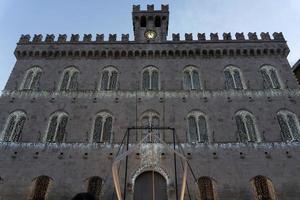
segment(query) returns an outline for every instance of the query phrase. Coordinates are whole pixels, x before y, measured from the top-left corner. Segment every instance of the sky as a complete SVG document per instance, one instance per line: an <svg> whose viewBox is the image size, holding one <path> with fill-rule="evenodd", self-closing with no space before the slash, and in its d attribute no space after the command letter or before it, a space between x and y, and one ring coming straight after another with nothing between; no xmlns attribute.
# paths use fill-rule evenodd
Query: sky
<svg viewBox="0 0 300 200"><path fill-rule="evenodd" d="M142 9L145 9L147 4L154 4L156 8L160 8L160 4L169 4L170 9L169 30L169 34L168 38L171 39L172 33L180 33L183 39L185 33L193 33L195 37L198 32L204 32L208 37L211 32L218 32L220 37L225 32L231 32L233 36L237 32L244 32L246 36L248 32L283 32L290 48L291 52L288 58L292 66L300 57L300 1L298 0L187 0L153 0L151 1L131 0L22 0L0 0L0 90L3 89L16 61L13 53L17 43L21 34L56 34L65 33L68 35L75 33L81 34L92 33L94 38L97 33L104 33L107 39L109 33L117 33L119 38L122 33L129 33L132 40L133 34L131 16L132 4L140 4Z"/></svg>

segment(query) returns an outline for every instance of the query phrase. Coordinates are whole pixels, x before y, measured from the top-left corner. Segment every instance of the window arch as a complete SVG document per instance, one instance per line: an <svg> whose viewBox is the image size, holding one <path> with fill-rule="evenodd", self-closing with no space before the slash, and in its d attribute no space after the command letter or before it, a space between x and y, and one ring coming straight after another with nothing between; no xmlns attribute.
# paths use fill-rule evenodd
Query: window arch
<svg viewBox="0 0 300 200"><path fill-rule="evenodd" d="M147 25L147 21L146 16L141 16L140 26L142 27L146 27Z"/></svg>
<svg viewBox="0 0 300 200"><path fill-rule="evenodd" d="M243 110L238 112L237 112L235 116L238 131L239 141L242 142L261 142L261 138L258 132L256 125L256 120L254 116L250 112Z"/></svg>
<svg viewBox="0 0 300 200"><path fill-rule="evenodd" d="M88 184L87 191L88 193L93 195L95 199L96 200L100 200L100 198L102 187L103 182L102 178L95 176L88 179Z"/></svg>
<svg viewBox="0 0 300 200"><path fill-rule="evenodd" d="M183 72L183 77L184 89L187 90L197 90L201 89L201 85L199 73L196 67L190 66L189 66L185 68Z"/></svg>
<svg viewBox="0 0 300 200"><path fill-rule="evenodd" d="M160 133L159 130L151 130L151 128L156 128L160 126L160 117L158 113L154 111L147 111L143 113L140 119L141 126L149 129L147 131L146 129L142 130L141 140L142 139L149 133L149 131L155 132L153 133L158 137L160 137ZM149 139L146 141L144 142L155 142L155 140L151 138L147 138Z"/></svg>
<svg viewBox="0 0 300 200"><path fill-rule="evenodd" d="M69 67L64 70L62 78L61 77L60 91L72 91L77 90L78 86L78 82L79 70L78 70L74 67Z"/></svg>
<svg viewBox="0 0 300 200"><path fill-rule="evenodd" d="M242 73L240 69L234 66L228 66L224 69L225 81L225 89L235 89L237 90L246 89L242 75Z"/></svg>
<svg viewBox="0 0 300 200"><path fill-rule="evenodd" d="M274 187L270 179L269 179L264 176L259 176L261 175L254 177L251 181L251 183L255 193L256 200L276 200L275 188Z"/></svg>
<svg viewBox="0 0 300 200"><path fill-rule="evenodd" d="M299 141L300 139L300 130L299 121L297 115L289 111L285 110L282 110L277 113L278 124L279 123L281 130L282 138L286 141L295 141L295 140Z"/></svg>
<svg viewBox="0 0 300 200"><path fill-rule="evenodd" d="M200 177L198 180L198 185L200 193L200 200L214 200L216 199L215 188L216 187L214 181L209 177Z"/></svg>
<svg viewBox="0 0 300 200"><path fill-rule="evenodd" d="M39 176L33 180L33 184L32 189L29 200L46 200L48 196L48 191L50 186L52 182L51 178L47 176Z"/></svg>
<svg viewBox="0 0 300 200"><path fill-rule="evenodd" d="M3 131L1 136L1 140L7 142L18 142L20 139L26 119L27 118L25 112L21 111L15 111L10 114L7 119L4 130Z"/></svg>
<svg viewBox="0 0 300 200"><path fill-rule="evenodd" d="M36 66L27 70L24 77L23 81L20 88L22 90L37 90L39 89L39 85L41 74L42 76L42 71L40 67Z"/></svg>
<svg viewBox="0 0 300 200"><path fill-rule="evenodd" d="M103 71L101 75L101 81L100 86L101 90L117 90L118 76L118 70L116 68L112 67L106 67Z"/></svg>
<svg viewBox="0 0 300 200"><path fill-rule="evenodd" d="M50 118L46 136L45 137L45 142L51 142L49 143L56 142L60 143L65 141L66 129L67 124L68 120L68 115L64 112L54 112L56 113L52 114Z"/></svg>
<svg viewBox="0 0 300 200"><path fill-rule="evenodd" d="M101 112L97 114L95 118L94 123L91 140L93 143L108 142L112 142L112 129L113 119L112 115L106 112Z"/></svg>
<svg viewBox="0 0 300 200"><path fill-rule="evenodd" d="M148 66L150 67L146 67L142 72L142 86L143 90L159 90L159 71L156 67L152 66Z"/></svg>
<svg viewBox="0 0 300 200"><path fill-rule="evenodd" d="M278 73L275 67L274 67L270 65L265 65L261 67L260 72L262 76L263 81L263 85L265 89L281 89L282 87L282 85L280 81Z"/></svg>
<svg viewBox="0 0 300 200"><path fill-rule="evenodd" d="M208 142L208 135L207 124L205 115L202 112L194 111L190 113L189 113L187 117L188 121L188 138L190 142Z"/></svg>

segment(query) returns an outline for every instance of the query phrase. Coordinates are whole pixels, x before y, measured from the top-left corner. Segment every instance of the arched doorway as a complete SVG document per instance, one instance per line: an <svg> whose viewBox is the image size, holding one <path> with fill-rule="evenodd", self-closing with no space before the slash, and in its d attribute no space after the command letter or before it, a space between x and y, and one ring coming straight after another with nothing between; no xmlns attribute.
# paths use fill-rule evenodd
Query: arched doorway
<svg viewBox="0 0 300 200"><path fill-rule="evenodd" d="M167 184L165 178L160 174L154 171L146 171L138 176L135 180L134 187L134 200L167 200Z"/></svg>

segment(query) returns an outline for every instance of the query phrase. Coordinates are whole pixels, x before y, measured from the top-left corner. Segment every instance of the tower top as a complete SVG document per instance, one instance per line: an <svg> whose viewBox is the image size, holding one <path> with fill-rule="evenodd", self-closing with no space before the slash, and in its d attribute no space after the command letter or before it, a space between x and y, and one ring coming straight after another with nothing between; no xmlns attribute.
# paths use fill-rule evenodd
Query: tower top
<svg viewBox="0 0 300 200"><path fill-rule="evenodd" d="M169 12L169 6L167 5L161 5L161 9L159 10L155 10L154 5L147 5L147 9L145 10L141 10L140 5L133 5L132 17L133 21L133 27L134 31L135 41L140 42L161 42L166 41L167 36L168 34Z"/></svg>

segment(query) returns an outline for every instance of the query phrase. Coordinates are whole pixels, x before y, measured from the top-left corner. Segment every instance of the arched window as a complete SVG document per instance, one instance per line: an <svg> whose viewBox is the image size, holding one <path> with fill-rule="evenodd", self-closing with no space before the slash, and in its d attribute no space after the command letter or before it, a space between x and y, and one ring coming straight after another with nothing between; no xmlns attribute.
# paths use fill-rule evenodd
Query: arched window
<svg viewBox="0 0 300 200"><path fill-rule="evenodd" d="M88 179L88 186L87 191L88 193L93 195L95 199L96 200L100 200L100 196L102 187L102 179L100 177L94 176L96 177L92 177Z"/></svg>
<svg viewBox="0 0 300 200"><path fill-rule="evenodd" d="M281 83L279 78L278 73L275 67L268 65L264 65L260 70L263 80L263 85L265 89L280 89L281 87Z"/></svg>
<svg viewBox="0 0 300 200"><path fill-rule="evenodd" d="M36 66L27 70L26 72L20 89L23 90L38 90L39 88L39 84L40 78L42 74L42 69L37 66Z"/></svg>
<svg viewBox="0 0 300 200"><path fill-rule="evenodd" d="M29 200L46 200L48 196L48 191L52 181L50 177L46 176L39 176L33 180L33 185Z"/></svg>
<svg viewBox="0 0 300 200"><path fill-rule="evenodd" d="M188 138L190 142L208 142L208 133L206 119L205 115L203 113L196 111L194 111L187 115L188 123Z"/></svg>
<svg viewBox="0 0 300 200"><path fill-rule="evenodd" d="M142 16L141 18L140 25L142 27L146 27L147 25L147 21L146 16Z"/></svg>
<svg viewBox="0 0 300 200"><path fill-rule="evenodd" d="M160 118L158 113L154 111L146 111L141 117L141 126L145 128L149 128L146 130L142 130L142 135L141 139L142 139L151 131L158 137L160 137L160 133L159 130L155 129L152 130L151 128L158 128L160 125ZM155 142L156 140L152 138L147 138L149 139L144 142Z"/></svg>
<svg viewBox="0 0 300 200"><path fill-rule="evenodd" d="M263 176L255 176L251 181L251 183L253 187L255 194L256 200L276 200L276 196L274 187L271 181L267 178Z"/></svg>
<svg viewBox="0 0 300 200"><path fill-rule="evenodd" d="M104 69L101 76L101 90L117 90L118 74L118 70L116 68L112 67L108 67Z"/></svg>
<svg viewBox="0 0 300 200"><path fill-rule="evenodd" d="M260 142L261 140L261 138L259 134L256 126L256 122L255 118L250 112L246 111L240 111L236 113L235 117L238 131L239 141L242 142Z"/></svg>
<svg viewBox="0 0 300 200"><path fill-rule="evenodd" d="M5 127L3 131L1 136L1 140L7 142L18 142L20 139L24 124L25 124L26 118L26 114L22 111L15 111L9 115L5 125Z"/></svg>
<svg viewBox="0 0 300 200"><path fill-rule="evenodd" d="M228 66L224 69L225 81L225 88L228 89L234 89L239 90L244 89L246 88L243 79L242 74L239 68L238 68L234 66Z"/></svg>
<svg viewBox="0 0 300 200"><path fill-rule="evenodd" d="M153 66L148 66L150 67L145 68L142 73L142 86L143 90L159 90L159 72L157 68Z"/></svg>
<svg viewBox="0 0 300 200"><path fill-rule="evenodd" d="M201 86L199 74L197 68L196 68L192 66L189 66L185 68L183 72L184 76L183 78L184 88L186 90L197 90L201 89Z"/></svg>
<svg viewBox="0 0 300 200"><path fill-rule="evenodd" d="M198 180L198 185L200 193L200 200L214 200L216 199L215 190L215 186L214 182L211 178L207 177L200 177Z"/></svg>
<svg viewBox="0 0 300 200"><path fill-rule="evenodd" d="M155 19L155 27L161 27L161 20L160 16L156 16Z"/></svg>
<svg viewBox="0 0 300 200"><path fill-rule="evenodd" d="M68 120L68 116L66 113L62 112L57 112L51 115L48 127L47 133L45 139L46 142L56 142L60 143L65 141L66 129L67 124Z"/></svg>
<svg viewBox="0 0 300 200"><path fill-rule="evenodd" d="M70 68L65 69L63 73L63 75L61 81L60 87L60 91L73 91L78 89L78 80L79 72L76 68L72 67L68 67Z"/></svg>
<svg viewBox="0 0 300 200"><path fill-rule="evenodd" d="M112 142L112 127L113 119L112 115L106 112L101 112L96 115L94 122L93 130L93 134L91 140L93 143L108 142Z"/></svg>
<svg viewBox="0 0 300 200"><path fill-rule="evenodd" d="M300 130L299 121L297 115L291 112L286 110L282 110L277 113L277 118L281 129L281 133L284 140L287 141L299 141L300 139Z"/></svg>

